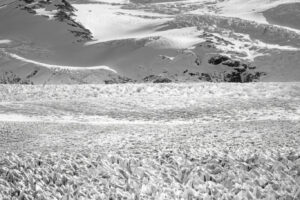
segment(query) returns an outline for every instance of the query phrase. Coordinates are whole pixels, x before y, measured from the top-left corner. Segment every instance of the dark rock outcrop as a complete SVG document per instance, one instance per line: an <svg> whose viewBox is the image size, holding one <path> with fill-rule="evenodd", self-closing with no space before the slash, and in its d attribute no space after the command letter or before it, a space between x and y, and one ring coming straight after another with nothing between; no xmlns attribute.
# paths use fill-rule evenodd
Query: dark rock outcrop
<svg viewBox="0 0 300 200"><path fill-rule="evenodd" d="M166 77L165 77L158 75L150 75L146 77L143 79L143 82L147 82L158 83L168 83L172 82L172 80Z"/></svg>
<svg viewBox="0 0 300 200"><path fill-rule="evenodd" d="M168 78L164 77L160 77L158 78L154 81L152 82L155 83L168 83L172 82L172 80Z"/></svg>
<svg viewBox="0 0 300 200"><path fill-rule="evenodd" d="M56 8L53 10L57 10L57 11L54 16L54 19L59 22L64 23L70 27L68 30L77 38L78 38L78 42L88 41L92 40L92 33L82 25L80 23L76 22L74 18L72 18L76 15L74 13L75 9L69 2L65 0L55 1L48 1L28 0L20 0L20 2L17 7L28 12L29 13L34 15L37 14L35 10L36 9L42 8L46 9L49 5ZM47 17L49 16L44 16Z"/></svg>
<svg viewBox="0 0 300 200"><path fill-rule="evenodd" d="M122 76L118 76L107 80L104 80L104 83L107 84L118 84L123 83L121 84L128 83L134 83L135 81L129 78Z"/></svg>
<svg viewBox="0 0 300 200"><path fill-rule="evenodd" d="M239 67L241 65L240 61L238 61L229 59L224 62L222 62L222 64L230 67Z"/></svg>
<svg viewBox="0 0 300 200"><path fill-rule="evenodd" d="M182 74L185 77L186 81L195 81L200 80L198 81L217 82L236 82L240 83L251 82L255 82L259 81L262 77L268 75L264 72L258 71L256 66L254 66L250 63L232 59L230 57L222 55L216 55L208 59L208 63L212 65L220 66L220 68L215 70L211 72L201 72L201 68L199 71L194 71L184 70Z"/></svg>
<svg viewBox="0 0 300 200"><path fill-rule="evenodd" d="M218 56L211 57L208 61L209 64L218 65L224 62L229 60L230 58L226 56L220 55L216 55Z"/></svg>
<svg viewBox="0 0 300 200"><path fill-rule="evenodd" d="M0 77L0 84L23 84L28 85L28 84L32 85L33 83L28 79L27 78L23 79L12 72L10 71L6 71L8 72L4 72Z"/></svg>

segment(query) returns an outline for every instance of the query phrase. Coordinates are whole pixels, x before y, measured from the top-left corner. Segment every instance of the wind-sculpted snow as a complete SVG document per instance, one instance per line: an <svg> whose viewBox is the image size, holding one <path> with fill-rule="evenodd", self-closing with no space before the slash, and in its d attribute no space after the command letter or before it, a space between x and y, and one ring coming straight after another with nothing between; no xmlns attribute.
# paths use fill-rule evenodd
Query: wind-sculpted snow
<svg viewBox="0 0 300 200"><path fill-rule="evenodd" d="M183 15L177 17L175 21L170 21L169 23L171 27L178 27L176 28L191 26L198 26L199 28L211 33L217 32L228 31L233 33L231 34L237 34L241 33L250 35L254 39L258 39L263 41L263 42L282 45L286 45L299 47L300 35L296 32L281 27L262 24L250 21L247 21L236 18L221 17L212 15ZM215 27L211 27L211 23L215 25Z"/></svg>
<svg viewBox="0 0 300 200"><path fill-rule="evenodd" d="M173 15L182 14L180 15L188 14L211 15L238 18L245 20L264 24L268 24L270 22L265 18L264 12L271 9L275 9L280 6L293 5L300 2L299 0L277 0L273 1L263 0L246 0L248 1L240 0L222 0L210 1L198 0L168 1L142 1L136 0L132 2L137 4L128 4L125 8L138 8L157 13L161 13ZM281 24L283 28L288 28L290 24Z"/></svg>
<svg viewBox="0 0 300 200"><path fill-rule="evenodd" d="M299 199L299 153L285 150L281 152L271 151L258 152L254 151L240 153L213 151L204 151L192 152L202 156L193 156L187 151L167 151L157 153L154 157L137 159L129 157L125 158L119 155L106 155L85 153L53 154L29 154L25 153L20 155L10 154L3 155L0 160L3 167L0 173L1 187L0 197L5 198L12 197L40 199L124 199L195 199L199 198L206 199L262 199L272 199Z"/></svg>
<svg viewBox="0 0 300 200"><path fill-rule="evenodd" d="M182 83L160 84L123 84L101 85L94 85L90 84L84 85L0 85L0 101L16 101L20 100L25 101L33 101L37 99L44 100L62 100L81 99L96 99L99 97L132 97L132 99L139 97L155 99L156 95L160 97L163 93L166 98L171 96L185 99L198 98L211 98L216 99L220 98L224 100L228 98L240 98L244 99L248 98L252 98L256 99L265 98L296 99L300 98L300 85L296 82L294 83L246 83L248 84L230 83L223 84L219 83ZM180 100L173 99L180 103ZM137 98L135 102L139 102ZM173 103L171 101L167 103ZM182 101L181 105L184 105Z"/></svg>
<svg viewBox="0 0 300 200"><path fill-rule="evenodd" d="M299 147L300 143L300 85L296 83L265 83L231 84L200 83L198 84L134 84L112 85L47 85L43 86L31 85L0 85L0 198L39 199L116 199L120 198L135 199L230 199L299 199L300 163Z"/></svg>

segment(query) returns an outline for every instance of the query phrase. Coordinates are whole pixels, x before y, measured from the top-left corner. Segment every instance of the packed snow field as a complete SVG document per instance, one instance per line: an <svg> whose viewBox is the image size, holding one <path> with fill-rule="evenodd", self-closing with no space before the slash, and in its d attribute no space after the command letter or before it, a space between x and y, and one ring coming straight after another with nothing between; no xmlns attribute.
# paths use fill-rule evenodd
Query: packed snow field
<svg viewBox="0 0 300 200"><path fill-rule="evenodd" d="M113 85L50 85L42 86L0 85L0 164L0 199L157 199L300 199L300 83L212 84L214 83L183 84L135 84Z"/></svg>

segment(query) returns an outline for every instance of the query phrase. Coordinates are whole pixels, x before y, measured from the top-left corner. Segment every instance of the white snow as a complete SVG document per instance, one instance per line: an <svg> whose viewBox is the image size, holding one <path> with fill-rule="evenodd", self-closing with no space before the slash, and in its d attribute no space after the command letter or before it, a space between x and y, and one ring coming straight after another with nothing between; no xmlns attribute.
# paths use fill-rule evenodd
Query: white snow
<svg viewBox="0 0 300 200"><path fill-rule="evenodd" d="M148 45L158 48L174 48L176 49L191 48L196 44L205 41L197 36L202 33L194 27L161 31L157 31L167 22L173 20L175 16L171 15L164 15L156 13L152 13L137 9L129 10L124 9L119 5L95 4L72 4L77 10L75 20L83 24L88 29L91 31L95 41L86 44L92 44L109 41L125 39L137 39L149 37L161 37L157 40L149 41ZM188 0L190 1L164 2L160 4L183 4L183 3L199 5L203 5L202 8L192 11L187 11L186 13L202 13L210 14L233 17L238 17L243 19L252 20L261 23L268 23L261 12L267 9L277 6L281 4L295 2L291 0L278 1L256 0L243 1L241 0L229 0L206 5L210 1L196 0ZM245 54L252 60L260 54L244 47L243 41L232 41L236 44L235 47L223 47L219 46L221 49L227 48L228 51L235 50L241 51ZM267 48L290 50L295 50L295 48L278 46L266 45L256 41L256 46ZM103 2L126 3L126 0L115 0L113 1L103 0L98 2ZM207 6L211 6L217 9L211 9ZM157 5L161 3L154 3Z"/></svg>
<svg viewBox="0 0 300 200"><path fill-rule="evenodd" d="M160 36L159 40L154 40L148 43L147 42L147 46L152 46L158 48L169 48L180 49L191 48L195 45L197 44L206 41L202 38L198 37L200 35L204 32L202 31L197 30L197 27L187 27L185 28L168 30L166 31L157 32L149 35L150 36Z"/></svg>
<svg viewBox="0 0 300 200"><path fill-rule="evenodd" d="M157 30L162 27L164 23L173 19L171 16L145 12L140 10L124 10L117 6L105 5L75 5L74 5L78 11L76 13L77 17L75 19L80 22L91 31L96 41L87 44L92 44L100 42L110 41L124 39L134 38L136 39L150 37L160 37L159 39L150 41L147 45L159 48L172 48L177 49L190 48L197 43L204 42L204 40L198 37L202 32L195 27L191 27L176 29L161 31Z"/></svg>
<svg viewBox="0 0 300 200"><path fill-rule="evenodd" d="M261 41L257 40L254 41L256 46L267 49L275 49L289 51L300 51L300 48L298 48L290 46L284 46L276 44L271 44L265 43Z"/></svg>
<svg viewBox="0 0 300 200"><path fill-rule="evenodd" d="M82 116L66 115L60 116L50 115L46 116L40 115L31 115L10 113L6 114L1 113L0 116L0 122L43 122L63 124L79 124L102 125L157 125L191 125L196 123L199 124L210 124L213 120L208 117L203 120L203 118L197 118L186 120L188 119L178 119L172 120L168 119L154 120L138 120L116 119L108 117L94 116ZM275 112L266 110L262 112L261 110L247 110L240 113L239 112L240 118L233 121L238 122L244 122L251 121L255 119L255 121L263 121L267 120L274 121L279 120L300 121L300 115L295 113L290 113L287 115L285 111ZM248 118L249 115L254 118Z"/></svg>
<svg viewBox="0 0 300 200"><path fill-rule="evenodd" d="M75 19L84 25L88 29L92 32L93 35L96 40L94 43L114 40L118 40L130 38L142 38L147 36L153 33L161 26L166 22L170 20L169 18L146 18L140 17L142 11L135 12L134 10L128 11L122 9L118 6L105 5L97 4L72 4L77 10ZM151 17L151 14L145 12L144 15L148 15L148 17ZM138 16L134 16L135 13Z"/></svg>
<svg viewBox="0 0 300 200"><path fill-rule="evenodd" d="M7 5L2 5L1 4L0 9L7 7Z"/></svg>
<svg viewBox="0 0 300 200"><path fill-rule="evenodd" d="M253 61L256 57L260 56L265 55L264 53L260 53L259 50L274 49L282 50L287 51L300 51L300 48L298 48L290 46L283 46L276 44L271 44L265 43L259 40L252 40L248 34L234 33L225 33L225 31L222 35L217 33L211 33L216 37L211 37L211 38L216 46L216 48L225 52L233 52L240 53L242 58L246 59L251 60ZM224 44L218 41L217 38L221 38L229 43Z"/></svg>
<svg viewBox="0 0 300 200"><path fill-rule="evenodd" d="M175 58L176 57L172 57L164 55L160 55L160 56L162 59L166 59L170 61L174 60Z"/></svg>
<svg viewBox="0 0 300 200"><path fill-rule="evenodd" d="M279 195L292 195L298 191L298 175L300 142L299 127L299 83L254 83L249 84L201 83L197 84L154 84L76 85L0 85L0 101L8 101L5 105L1 104L0 124L1 130L0 139L1 169L10 180L17 180L14 185L1 177L0 196L9 199L13 190L17 187L25 188L27 198L32 197L31 185L48 200L55 196L62 197L64 190L71 194L69 199L76 199L79 187L81 199L109 199L112 191L122 199L133 199L137 190L144 199L195 199L200 196L210 200L215 193L215 199L246 199L250 196L264 195L268 199L273 199L275 193L280 191ZM156 104L172 105L167 110L162 107L158 110ZM85 96L95 92L99 97L93 98ZM55 186L62 183L64 178L69 186ZM114 116L119 115L119 119L110 119L105 114ZM142 93L148 88L154 89L148 94ZM261 184L272 183L262 190ZM92 114L94 110L98 110L100 117ZM194 123L192 119L197 117L203 119ZM186 100L193 101L193 106L186 104ZM109 98L102 98L104 93L110 94ZM124 90L123 94L115 92ZM216 179L207 182L211 177ZM58 115L62 111L66 115ZM68 95L73 96L71 101ZM186 96L181 94L189 92ZM239 194L234 193L240 190Z"/></svg>
<svg viewBox="0 0 300 200"><path fill-rule="evenodd" d="M39 122L60 123L74 123L81 124L102 125L108 125L112 124L117 125L121 124L132 125L146 124L150 125L161 124L169 125L176 124L190 124L194 123L194 120L187 121L185 120L179 120L163 121L165 120L157 121L133 120L123 120L115 119L107 117L95 116L79 116L77 117L72 115L54 116L47 116L37 115L33 116L22 114L2 114L4 113L0 114L0 122Z"/></svg>
<svg viewBox="0 0 300 200"><path fill-rule="evenodd" d="M57 123L79 123L100 125L105 124L189 124L195 123L199 124L214 123L222 120L238 122L272 120L288 120L293 121L300 120L299 105L299 83L251 83L247 84L213 83L180 83L178 84L145 84L101 85L45 85L47 86L35 85L30 86L24 85L0 85L0 105L3 110L0 113L0 121L11 121L20 122L31 121ZM193 117L189 117L188 113L193 113Z"/></svg>
<svg viewBox="0 0 300 200"><path fill-rule="evenodd" d="M83 67L77 66L68 66L56 65L48 64L32 60L28 59L25 58L15 54L11 53L6 53L13 58L29 63L31 63L40 66L45 67L50 69L61 70L68 70L72 71L85 70L106 70L111 71L115 73L117 73L117 71L107 66L90 66L86 67L82 66Z"/></svg>
<svg viewBox="0 0 300 200"><path fill-rule="evenodd" d="M292 31L300 35L300 30L288 27L280 25L273 24L273 26L286 29L290 31Z"/></svg>
<svg viewBox="0 0 300 200"><path fill-rule="evenodd" d="M6 44L11 42L11 40L5 39L4 40L0 40L0 44Z"/></svg>
<svg viewBox="0 0 300 200"><path fill-rule="evenodd" d="M32 117L20 114L15 114L12 113L8 114L0 114L0 121L3 122L3 121L8 122L34 122L38 121L38 120Z"/></svg>
<svg viewBox="0 0 300 200"><path fill-rule="evenodd" d="M187 2L196 5L203 5L196 9L186 13L193 14L202 14L200 15L207 14L221 16L230 17L234 17L246 20L253 21L264 24L269 24L269 23L264 16L263 12L267 10L278 6L282 4L295 3L300 2L300 0L235 0L213 1L191 0L187 0ZM290 27L281 26L279 27L294 31L298 33L300 32L299 30L288 28ZM207 2L210 2L210 4L206 5Z"/></svg>
<svg viewBox="0 0 300 200"><path fill-rule="evenodd" d="M36 13L36 15L45 16L49 17L50 20L54 18L54 17L57 12L57 10L53 10L49 11L44 8L37 8L39 9L35 9Z"/></svg>
<svg viewBox="0 0 300 200"><path fill-rule="evenodd" d="M218 6L221 10L220 15L231 17L237 17L243 19L254 21L261 23L268 23L265 18L261 13L266 10L270 9L282 4L293 3L300 2L299 0L246 0L248 1L242 0L229 0L218 3Z"/></svg>

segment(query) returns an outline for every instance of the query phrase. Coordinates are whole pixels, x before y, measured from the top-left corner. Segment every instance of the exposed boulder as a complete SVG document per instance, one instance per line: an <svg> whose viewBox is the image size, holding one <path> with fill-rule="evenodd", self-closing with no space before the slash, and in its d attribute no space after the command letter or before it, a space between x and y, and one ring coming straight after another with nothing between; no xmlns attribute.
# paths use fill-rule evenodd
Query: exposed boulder
<svg viewBox="0 0 300 200"><path fill-rule="evenodd" d="M218 56L211 57L208 61L209 64L218 65L224 62L225 61L229 60L230 58L228 56L220 55L216 55Z"/></svg>
<svg viewBox="0 0 300 200"><path fill-rule="evenodd" d="M239 83L243 82L241 76L242 75L238 72L234 71L233 72L227 73L226 72L224 78L225 82L239 82Z"/></svg>
<svg viewBox="0 0 300 200"><path fill-rule="evenodd" d="M236 67L233 69L239 73L242 73L246 71L248 67L246 66L237 66L239 67Z"/></svg>
<svg viewBox="0 0 300 200"><path fill-rule="evenodd" d="M207 79L206 80L214 82L214 81L219 80L226 82L251 82L258 81L261 77L267 75L265 74L267 73L263 72L256 71L256 66L254 66L249 63L242 63L244 62L238 60L234 60L226 56L220 55L216 55L212 57L208 60L209 65L210 64L217 65L221 65L229 67L228 71L223 72L218 75L214 74L208 74L205 76L201 75L200 78L201 79L204 77L210 77L210 79L205 78ZM189 73L191 76L195 76L197 74L193 74Z"/></svg>
<svg viewBox="0 0 300 200"><path fill-rule="evenodd" d="M150 75L148 76L143 79L143 82L147 82L158 83L168 83L172 82L172 80L166 77L164 77L160 75Z"/></svg>
<svg viewBox="0 0 300 200"><path fill-rule="evenodd" d="M144 78L143 79L144 82L152 82L156 79L160 77L156 75L150 75L148 76L147 76Z"/></svg>
<svg viewBox="0 0 300 200"><path fill-rule="evenodd" d="M164 77L160 77L153 82L154 83L170 83L173 81L171 79Z"/></svg>
<svg viewBox="0 0 300 200"><path fill-rule="evenodd" d="M12 72L11 71L7 71L3 73L1 77L0 75L0 84L28 84L26 85L30 84L32 85L33 83L28 79L27 78L23 79Z"/></svg>
<svg viewBox="0 0 300 200"><path fill-rule="evenodd" d="M195 64L198 66L200 66L202 62L200 58L198 56L195 60Z"/></svg>
<svg viewBox="0 0 300 200"><path fill-rule="evenodd" d="M257 72L253 73L247 73L243 74L242 78L243 82L253 82L257 81L262 77L268 75L264 72Z"/></svg>
<svg viewBox="0 0 300 200"><path fill-rule="evenodd" d="M107 84L114 84L127 83L131 83L135 82L135 81L129 78L122 76L116 76L118 77L114 77L110 79L106 80L104 80L104 83Z"/></svg>
<svg viewBox="0 0 300 200"><path fill-rule="evenodd" d="M224 65L231 67L237 67L241 65L240 61L238 61L229 59L221 63Z"/></svg>

